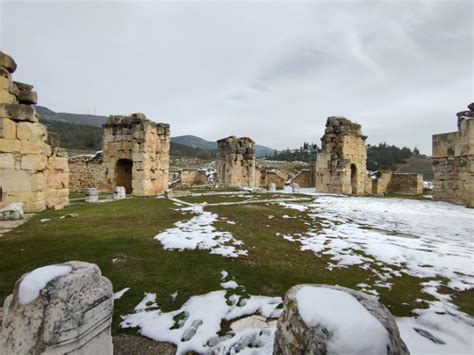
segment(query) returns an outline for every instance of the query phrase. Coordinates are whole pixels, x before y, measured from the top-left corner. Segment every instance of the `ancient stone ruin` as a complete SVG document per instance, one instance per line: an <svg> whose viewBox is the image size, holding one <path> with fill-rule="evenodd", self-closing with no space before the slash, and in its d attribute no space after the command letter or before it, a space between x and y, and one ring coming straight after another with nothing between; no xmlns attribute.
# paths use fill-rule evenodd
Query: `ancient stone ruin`
<svg viewBox="0 0 474 355"><path fill-rule="evenodd" d="M23 202L26 212L37 212L48 208L57 209L61 208L68 203L69 192L68 187L69 174L67 154L63 149L59 148L53 135L48 135L45 125L39 123L34 106L37 102L37 94L30 85L13 81L11 77L17 66L13 59L5 53L0 52L0 208L14 202Z"/></svg>
<svg viewBox="0 0 474 355"><path fill-rule="evenodd" d="M322 151L317 154L315 171L316 179L316 191L324 193L350 194L361 195L365 194L365 183L367 179L366 163L367 155L367 147L365 143L367 137L362 134L361 126L343 117L329 117L327 120L325 133L321 140L322 142Z"/></svg>
<svg viewBox="0 0 474 355"><path fill-rule="evenodd" d="M458 130L454 132L433 135L433 142L432 151L434 176L433 187L433 199L439 201L444 201L467 206L468 207L474 208L474 102L468 106L469 111L462 111L457 114L458 120Z"/></svg>
<svg viewBox="0 0 474 355"><path fill-rule="evenodd" d="M149 196L163 193L168 188L169 168L170 131L168 124L154 122L147 119L144 114L136 113L129 116L111 116L104 126L103 149L103 160L105 167L105 183L112 189L119 185L125 187L127 194L132 194L136 196Z"/></svg>
<svg viewBox="0 0 474 355"><path fill-rule="evenodd" d="M361 292L338 286L302 284L292 287L285 296L283 312L277 323L273 354L312 354L316 355L331 354L372 354L405 355L410 354L401 337L397 325L389 310L374 297ZM345 315L346 319L341 318L341 314ZM328 308L325 303L332 306Z"/></svg>
<svg viewBox="0 0 474 355"><path fill-rule="evenodd" d="M69 158L70 179L69 186L70 191L79 192L84 192L91 188L95 187L104 190L110 189L110 187L105 184L105 166L103 163L103 154L100 152L92 156L88 155L80 155Z"/></svg>
<svg viewBox="0 0 474 355"><path fill-rule="evenodd" d="M256 171L255 142L251 139L247 137L238 138L234 136L231 136L217 141L218 147L217 183L222 186L231 187L255 187L256 181Z"/></svg>
<svg viewBox="0 0 474 355"><path fill-rule="evenodd" d="M111 330L111 326L113 311L113 294L111 281L101 275L101 271L96 265L77 261L73 261L62 264L54 265L39 268L22 276L15 285L14 292L5 299L3 311L4 312L0 336L0 355L19 354L69 354L73 355L88 354L113 354L113 348Z"/></svg>

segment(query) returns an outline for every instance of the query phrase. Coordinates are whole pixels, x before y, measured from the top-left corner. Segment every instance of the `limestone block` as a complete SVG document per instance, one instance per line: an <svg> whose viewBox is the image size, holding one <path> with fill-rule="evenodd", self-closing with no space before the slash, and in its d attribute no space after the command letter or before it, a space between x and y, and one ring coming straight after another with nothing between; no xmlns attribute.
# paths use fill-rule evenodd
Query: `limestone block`
<svg viewBox="0 0 474 355"><path fill-rule="evenodd" d="M17 102L17 101L16 97L7 90L5 89L0 88L0 104L13 104ZM2 79L5 80L7 79L0 77L0 87ZM1 67L0 69L1 71Z"/></svg>
<svg viewBox="0 0 474 355"><path fill-rule="evenodd" d="M6 207L2 209L0 209L0 221L13 220L20 220L24 218L24 205L21 203L11 203Z"/></svg>
<svg viewBox="0 0 474 355"><path fill-rule="evenodd" d="M26 140L35 141L40 140L41 142L45 141L47 134L46 127L42 124L38 123L22 122L17 123L17 138L21 140Z"/></svg>
<svg viewBox="0 0 474 355"><path fill-rule="evenodd" d="M16 139L16 126L15 122L7 118L0 118L0 138L7 139Z"/></svg>
<svg viewBox="0 0 474 355"><path fill-rule="evenodd" d="M48 145L43 142L39 141L28 141L24 140L22 141L18 141L21 145L21 152L25 154L41 154L46 155L45 153L47 150Z"/></svg>
<svg viewBox="0 0 474 355"><path fill-rule="evenodd" d="M69 354L73 355L86 354L113 354L113 348L110 330L113 310L112 285L108 279L102 276L100 270L96 265L77 261L72 261L67 263L42 267L22 276L17 282L13 294L5 299L0 350L0 355L13 354Z"/></svg>
<svg viewBox="0 0 474 355"><path fill-rule="evenodd" d="M36 173L31 175L30 181L31 185L31 191L34 192L42 191L46 191L47 187L46 183L46 179L44 174L40 172L41 173Z"/></svg>
<svg viewBox="0 0 474 355"><path fill-rule="evenodd" d="M34 107L32 106L21 104L0 104L0 117L9 118L17 122L23 121L36 123L38 120Z"/></svg>
<svg viewBox="0 0 474 355"><path fill-rule="evenodd" d="M67 158L52 156L54 157L50 157L48 161L48 168L52 169L61 170L68 170L68 160Z"/></svg>
<svg viewBox="0 0 474 355"><path fill-rule="evenodd" d="M126 198L126 194L125 187L121 186L116 186L113 193L113 199L117 200Z"/></svg>
<svg viewBox="0 0 474 355"><path fill-rule="evenodd" d="M22 149L20 141L11 139L6 139L0 138L0 152L14 153L15 152L19 153Z"/></svg>
<svg viewBox="0 0 474 355"><path fill-rule="evenodd" d="M278 321L274 345L274 354L318 354L377 353L391 355L407 355L409 351L400 336L397 325L388 309L375 298L364 293L338 286L318 285L297 285L290 289L285 296L284 309L282 314ZM333 312L341 314L346 310L347 319L334 318L331 322L326 319L331 316L330 304L339 308ZM354 330L358 334L353 334Z"/></svg>
<svg viewBox="0 0 474 355"><path fill-rule="evenodd" d="M58 210L63 209L65 205L69 204L69 190L67 189L51 189L47 191L46 200L46 205L48 209Z"/></svg>
<svg viewBox="0 0 474 355"><path fill-rule="evenodd" d="M10 153L0 153L0 170L14 170L15 168L15 159L14 154Z"/></svg>
<svg viewBox="0 0 474 355"><path fill-rule="evenodd" d="M8 192L8 191L29 192L31 191L31 185L30 181L31 177L31 173L27 171L21 170L0 170L0 179L3 191Z"/></svg>
<svg viewBox="0 0 474 355"><path fill-rule="evenodd" d="M85 198L85 202L90 203L97 203L99 200L99 190L98 192L97 188L89 188L86 192Z"/></svg>
<svg viewBox="0 0 474 355"><path fill-rule="evenodd" d="M43 155L35 154L26 154L28 155L23 155L21 159L21 169L25 170L40 171L44 170L46 167L47 161L47 157Z"/></svg>
<svg viewBox="0 0 474 355"><path fill-rule="evenodd" d="M0 51L0 67L5 69L9 72L12 73L16 71L17 66L15 62L12 57L5 53Z"/></svg>
<svg viewBox="0 0 474 355"><path fill-rule="evenodd" d="M31 105L37 104L37 93L31 89L33 89L33 86L31 85L18 82L14 82L18 90L17 97L18 101L22 104L26 104Z"/></svg>

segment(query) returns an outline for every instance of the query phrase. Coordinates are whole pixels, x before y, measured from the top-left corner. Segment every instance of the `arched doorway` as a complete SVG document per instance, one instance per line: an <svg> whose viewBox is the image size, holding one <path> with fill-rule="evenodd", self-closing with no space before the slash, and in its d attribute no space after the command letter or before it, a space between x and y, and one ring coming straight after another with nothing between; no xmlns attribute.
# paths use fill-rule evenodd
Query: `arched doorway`
<svg viewBox="0 0 474 355"><path fill-rule="evenodd" d="M132 174L133 162L128 159L119 159L116 164L115 174L116 176L116 186L121 186L125 187L126 193L131 195L132 191Z"/></svg>
<svg viewBox="0 0 474 355"><path fill-rule="evenodd" d="M351 164L351 180L352 194L357 194L358 190L358 182L357 167L355 164Z"/></svg>

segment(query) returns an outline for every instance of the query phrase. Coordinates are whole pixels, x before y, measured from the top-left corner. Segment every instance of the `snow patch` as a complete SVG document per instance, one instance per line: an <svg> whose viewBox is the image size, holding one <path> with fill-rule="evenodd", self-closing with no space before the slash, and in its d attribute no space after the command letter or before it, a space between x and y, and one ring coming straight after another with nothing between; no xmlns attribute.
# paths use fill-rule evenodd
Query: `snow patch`
<svg viewBox="0 0 474 355"><path fill-rule="evenodd" d="M72 267L68 265L51 265L49 266L41 267L34 270L27 274L23 279L20 284L19 289L19 300L20 304L28 304L35 300L39 295L41 290L46 287L48 283L57 278L68 274L72 271Z"/></svg>
<svg viewBox="0 0 474 355"><path fill-rule="evenodd" d="M129 291L130 288L129 287L122 289L123 290L117 292L113 294L113 300L116 300L121 299L124 294Z"/></svg>

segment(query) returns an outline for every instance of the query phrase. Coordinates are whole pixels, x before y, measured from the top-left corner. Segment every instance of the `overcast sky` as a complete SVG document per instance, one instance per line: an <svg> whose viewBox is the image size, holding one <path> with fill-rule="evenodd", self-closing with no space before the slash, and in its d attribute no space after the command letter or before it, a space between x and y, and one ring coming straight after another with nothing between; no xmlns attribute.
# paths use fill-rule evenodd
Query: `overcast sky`
<svg viewBox="0 0 474 355"><path fill-rule="evenodd" d="M390 1L238 2L176 2L172 3L132 2L25 2L0 0L0 48L14 57L19 67L13 79L33 84L39 94L39 103L56 111L107 115L143 112L152 120L171 123L172 136L190 134L213 140L229 135L250 136L258 143L279 149L299 147L305 141L320 143L327 116L341 115L362 124L371 144L382 142L411 147L417 146L425 153L431 153L431 134L456 130L456 114L473 101L473 31L474 2L470 0Z"/></svg>

